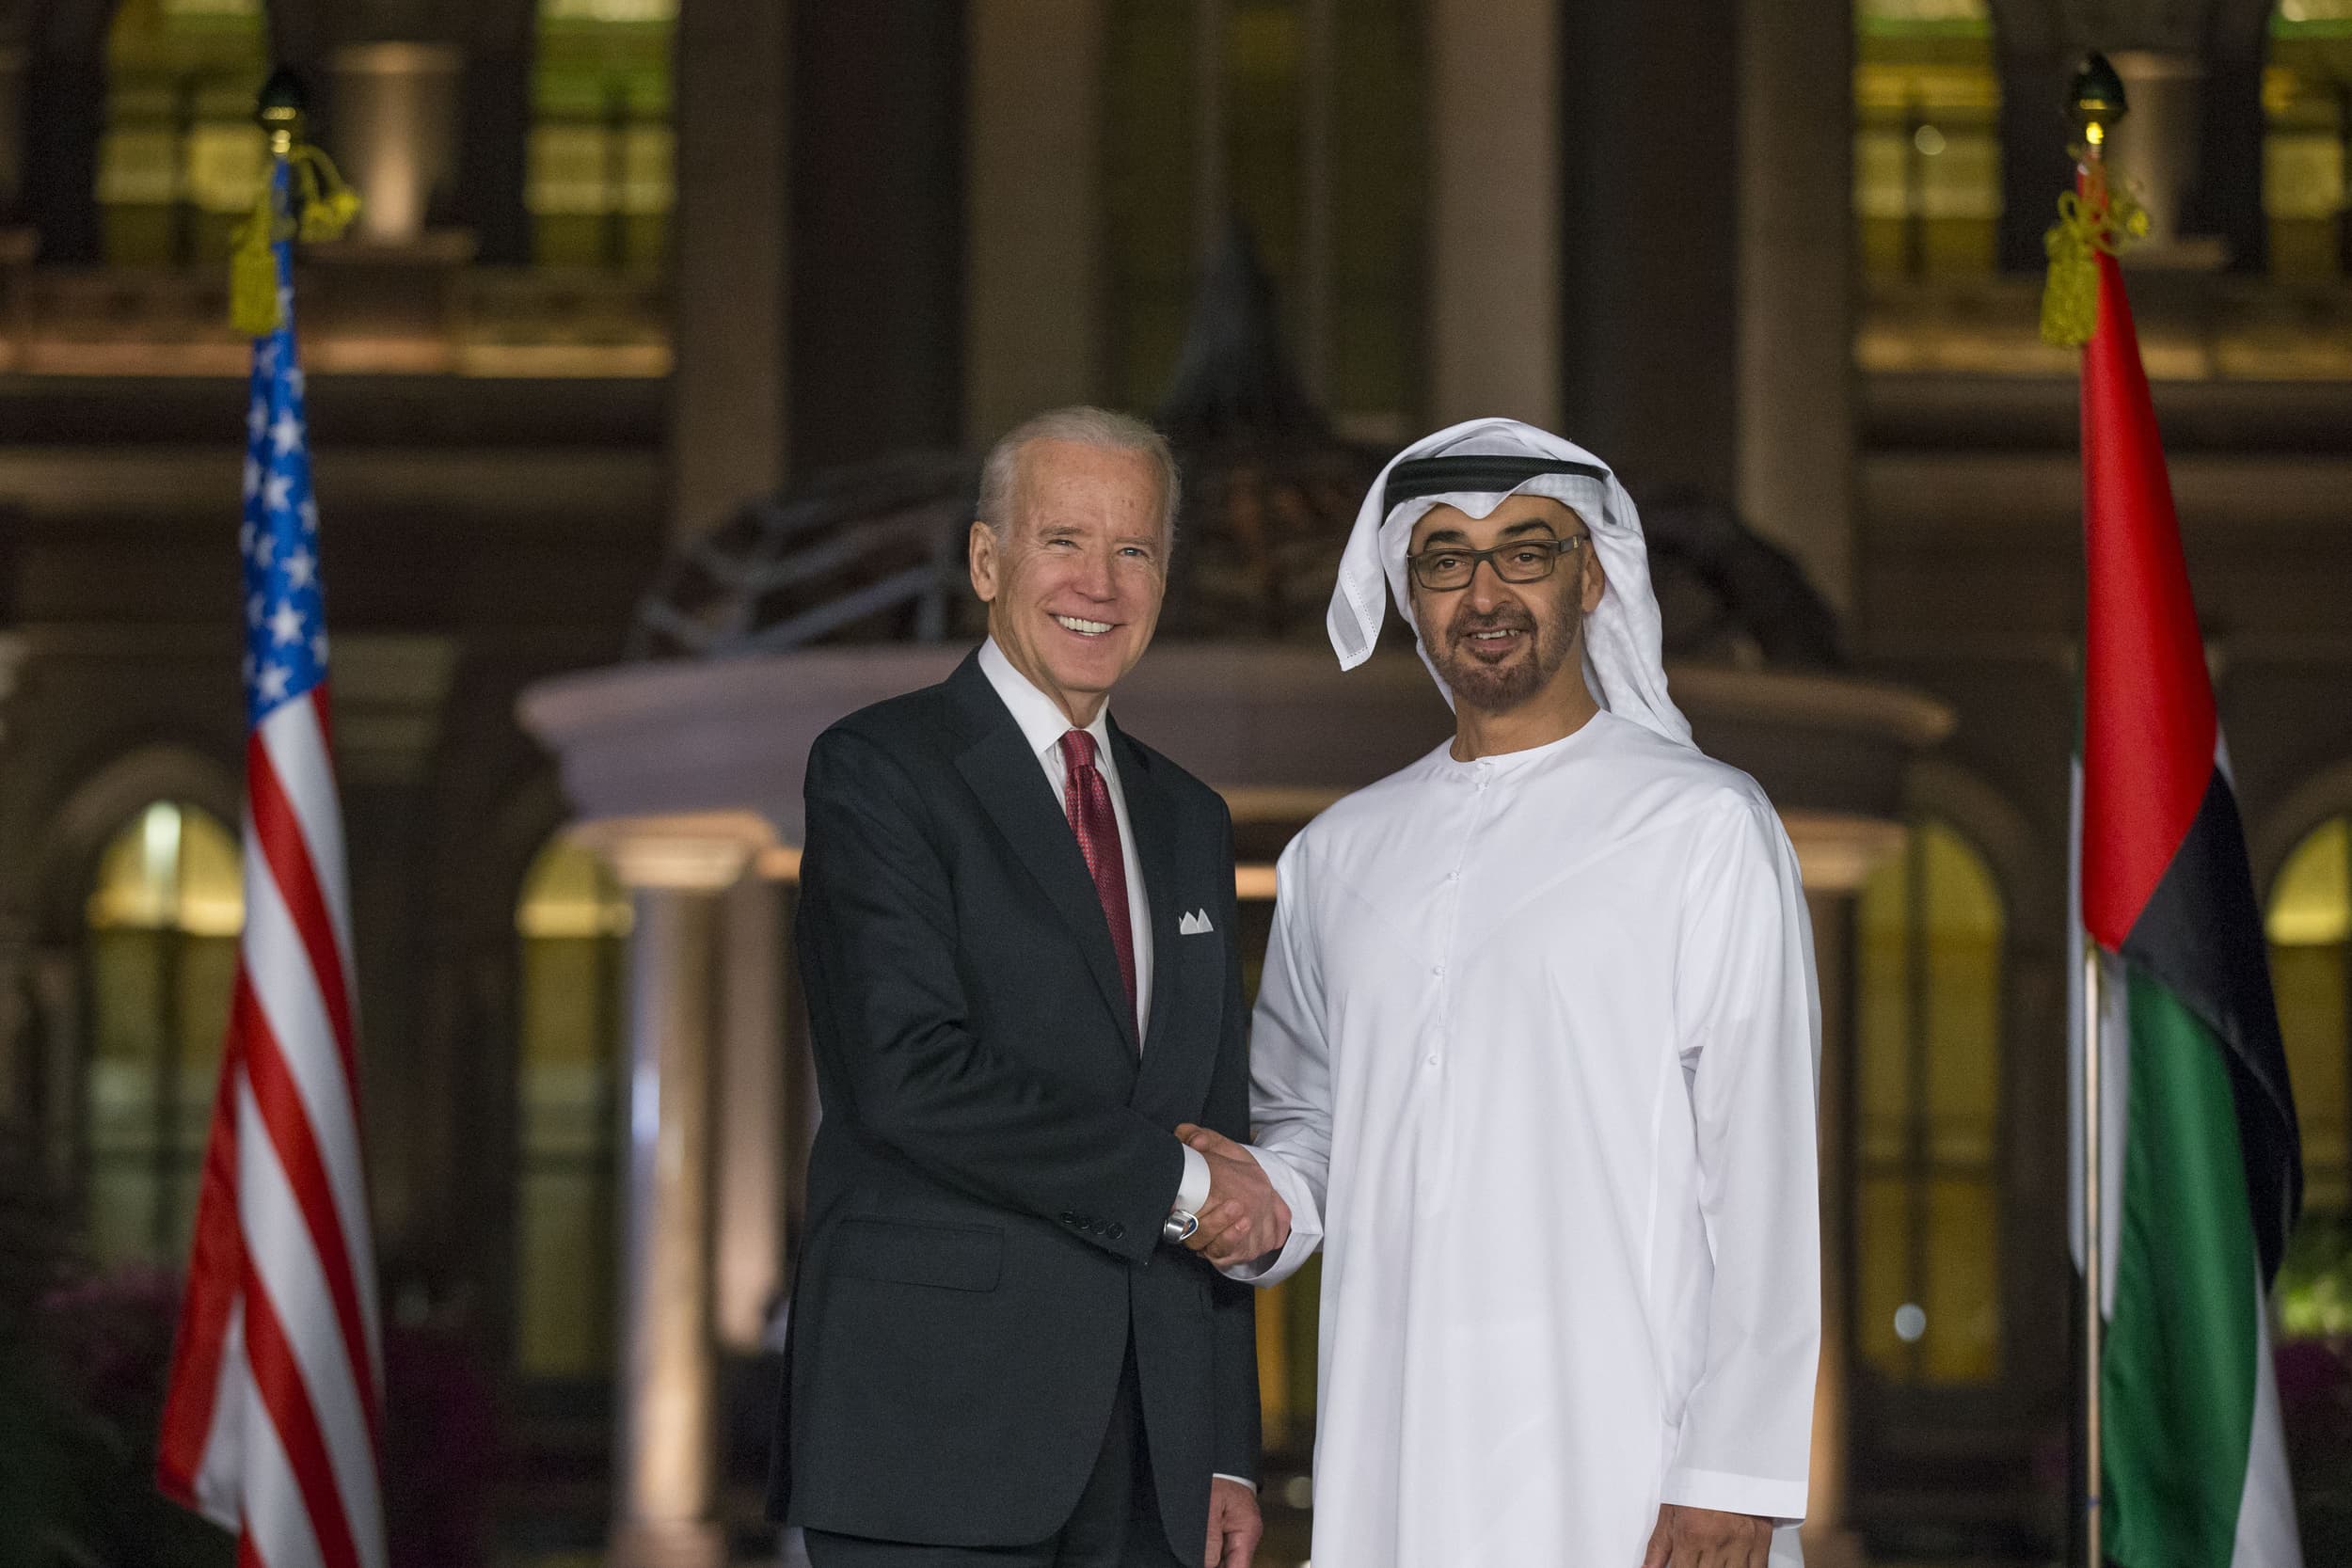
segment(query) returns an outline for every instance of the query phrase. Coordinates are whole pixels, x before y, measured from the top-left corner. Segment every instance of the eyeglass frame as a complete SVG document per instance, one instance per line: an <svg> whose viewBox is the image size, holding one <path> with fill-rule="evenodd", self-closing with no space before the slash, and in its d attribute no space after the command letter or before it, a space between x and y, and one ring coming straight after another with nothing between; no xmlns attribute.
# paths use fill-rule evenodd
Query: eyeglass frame
<svg viewBox="0 0 2352 1568"><path fill-rule="evenodd" d="M1431 593L1466 591L1473 584L1481 563L1491 567L1499 582L1518 586L1547 580L1555 574L1561 558L1589 542L1588 534L1572 534L1565 536L1518 538L1486 549L1471 549L1462 546L1436 545L1404 558L1414 583ZM1445 587L1427 581L1421 562L1436 553L1464 557L1470 561L1469 573L1460 583ZM1515 578L1505 573L1499 558L1505 552L1532 547L1549 547L1543 570L1534 577Z"/></svg>

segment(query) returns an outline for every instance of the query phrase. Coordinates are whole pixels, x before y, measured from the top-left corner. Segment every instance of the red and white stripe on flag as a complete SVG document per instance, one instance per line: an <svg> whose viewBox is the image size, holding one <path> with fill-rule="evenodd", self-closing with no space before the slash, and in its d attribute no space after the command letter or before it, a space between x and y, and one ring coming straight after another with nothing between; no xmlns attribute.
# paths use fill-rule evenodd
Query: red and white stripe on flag
<svg viewBox="0 0 2352 1568"><path fill-rule="evenodd" d="M342 826L330 757L326 687L323 684L266 713L248 735L245 879L246 917L157 1462L164 1490L240 1535L240 1563L271 1568L387 1568L379 1485L381 1356L358 1101L349 904Z"/></svg>

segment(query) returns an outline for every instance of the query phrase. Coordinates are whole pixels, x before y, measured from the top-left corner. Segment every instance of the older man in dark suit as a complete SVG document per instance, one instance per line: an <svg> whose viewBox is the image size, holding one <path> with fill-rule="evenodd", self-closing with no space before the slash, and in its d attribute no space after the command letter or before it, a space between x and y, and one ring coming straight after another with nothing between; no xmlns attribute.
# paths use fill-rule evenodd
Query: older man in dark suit
<svg viewBox="0 0 2352 1568"><path fill-rule="evenodd" d="M804 1528L816 1568L1248 1564L1258 1540L1259 1421L1251 1297L1204 1260L1263 1254L1286 1238L1290 1216L1253 1160L1189 1148L1176 1132L1196 1124L1245 1140L1248 1093L1230 817L1216 794L1109 722L1106 698L1149 644L1166 584L1178 481L1166 443L1146 426L1097 409L1066 409L1031 420L990 454L968 552L973 584L989 608L990 639L943 684L860 711L824 734L810 752L799 937L824 1116L811 1159L809 1225L796 1288L771 1511Z"/></svg>

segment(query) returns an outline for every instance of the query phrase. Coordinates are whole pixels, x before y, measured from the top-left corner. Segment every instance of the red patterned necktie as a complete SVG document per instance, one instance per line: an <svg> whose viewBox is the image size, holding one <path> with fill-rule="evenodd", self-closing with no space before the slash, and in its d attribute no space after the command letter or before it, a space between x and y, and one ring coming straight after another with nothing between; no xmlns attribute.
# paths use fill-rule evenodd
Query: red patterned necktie
<svg viewBox="0 0 2352 1568"><path fill-rule="evenodd" d="M1089 732L1073 729L1059 742L1066 767L1065 808L1106 919L1132 1016L1136 1011L1137 982L1132 922L1121 844L1107 784L1096 764L1096 742Z"/></svg>

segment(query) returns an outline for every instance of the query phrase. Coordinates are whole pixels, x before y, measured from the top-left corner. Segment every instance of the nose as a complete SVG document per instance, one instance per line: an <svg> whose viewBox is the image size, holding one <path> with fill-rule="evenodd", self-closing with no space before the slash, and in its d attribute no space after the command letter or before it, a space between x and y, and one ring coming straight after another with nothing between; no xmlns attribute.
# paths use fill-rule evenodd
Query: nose
<svg viewBox="0 0 2352 1568"><path fill-rule="evenodd" d="M1493 560L1474 562L1471 579L1465 592L1468 607L1480 613L1486 613L1510 600L1512 596Z"/></svg>
<svg viewBox="0 0 2352 1568"><path fill-rule="evenodd" d="M1106 549L1087 551L1081 571L1077 575L1075 585L1080 593L1096 601L1108 603L1118 598L1118 587L1112 551Z"/></svg>

